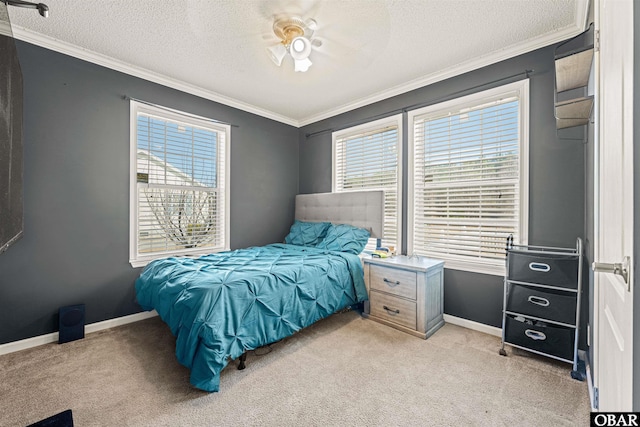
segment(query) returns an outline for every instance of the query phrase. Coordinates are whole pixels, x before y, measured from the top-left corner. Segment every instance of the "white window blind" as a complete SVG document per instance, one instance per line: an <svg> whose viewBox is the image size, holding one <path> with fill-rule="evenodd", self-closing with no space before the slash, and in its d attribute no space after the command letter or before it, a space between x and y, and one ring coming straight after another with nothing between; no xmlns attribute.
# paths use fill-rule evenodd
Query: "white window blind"
<svg viewBox="0 0 640 427"><path fill-rule="evenodd" d="M134 120L135 152L131 154L135 165L132 175L135 208L131 223L133 228L131 260L144 262L162 256L220 251L227 248L227 158L229 127L188 116L136 103Z"/></svg>
<svg viewBox="0 0 640 427"><path fill-rule="evenodd" d="M401 116L395 116L333 133L333 154L334 158L333 187L333 192L342 192L368 190L385 190L384 236L382 242L383 246L393 245L400 252L400 216L398 198L400 191L399 169L401 132ZM366 249L375 249L376 240L371 238Z"/></svg>
<svg viewBox="0 0 640 427"><path fill-rule="evenodd" d="M511 91L505 94L490 97L476 96L465 102L439 109L431 107L424 113L417 112L411 115L412 137L412 187L411 250L414 254L454 261L451 266L469 266L472 262L490 268L494 265L496 274L500 274L504 267L506 237L513 233L516 242L522 242L522 169L522 93Z"/></svg>

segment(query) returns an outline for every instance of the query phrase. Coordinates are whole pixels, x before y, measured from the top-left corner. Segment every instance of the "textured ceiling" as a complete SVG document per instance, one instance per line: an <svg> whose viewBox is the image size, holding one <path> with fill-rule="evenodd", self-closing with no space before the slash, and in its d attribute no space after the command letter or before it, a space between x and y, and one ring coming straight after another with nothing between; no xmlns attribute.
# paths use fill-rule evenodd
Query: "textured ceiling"
<svg viewBox="0 0 640 427"><path fill-rule="evenodd" d="M565 39L584 30L588 0L318 0L312 1L258 0L44 0L51 12L48 19L41 18L36 11L13 7L9 9L14 35L18 38L171 86L287 123L299 126L475 68ZM287 58L279 68L267 57L266 48L278 42L271 29L274 16L283 12L317 20L316 36L324 43L310 55L313 65L307 73L294 73L292 59Z"/></svg>

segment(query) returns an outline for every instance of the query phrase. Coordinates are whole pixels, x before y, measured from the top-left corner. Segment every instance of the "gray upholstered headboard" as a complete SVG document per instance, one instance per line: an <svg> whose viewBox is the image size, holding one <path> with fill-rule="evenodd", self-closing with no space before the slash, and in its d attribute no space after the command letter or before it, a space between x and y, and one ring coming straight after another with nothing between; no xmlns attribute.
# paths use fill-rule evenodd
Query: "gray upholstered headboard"
<svg viewBox="0 0 640 427"><path fill-rule="evenodd" d="M372 238L383 238L384 212L384 191L357 191L355 192L329 193L303 194L297 195L295 201L295 219L302 221L315 222L327 221L336 224L349 224L369 230Z"/></svg>

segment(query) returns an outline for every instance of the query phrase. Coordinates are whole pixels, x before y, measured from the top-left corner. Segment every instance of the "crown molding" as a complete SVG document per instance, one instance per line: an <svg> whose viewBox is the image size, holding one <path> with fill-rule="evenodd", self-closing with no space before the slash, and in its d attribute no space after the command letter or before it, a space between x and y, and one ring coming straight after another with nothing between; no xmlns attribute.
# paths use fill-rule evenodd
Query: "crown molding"
<svg viewBox="0 0 640 427"><path fill-rule="evenodd" d="M423 87L508 59L515 57L522 54L566 40L577 35L586 30L589 7L589 0L576 0L577 10L575 23L560 31L539 37L517 45L473 60L464 62L439 72L430 74L377 93L359 100L300 120L299 127L305 126L380 101Z"/></svg>
<svg viewBox="0 0 640 427"><path fill-rule="evenodd" d="M89 50L32 31L20 26L12 25L13 37L20 40L92 63L139 78L219 103L286 124L299 128L299 122L293 119L255 106L221 94L162 75L144 68L135 66Z"/></svg>
<svg viewBox="0 0 640 427"><path fill-rule="evenodd" d="M590 6L589 0L576 0L576 18L573 24L560 31L540 37L471 61L466 61L439 72L430 74L343 105L299 120L279 114L197 86L189 84L131 64L40 34L19 26L8 28L0 24L0 33L13 32L14 38L39 46L152 82L270 119L299 128L377 102L469 72L567 39L581 33L587 28Z"/></svg>

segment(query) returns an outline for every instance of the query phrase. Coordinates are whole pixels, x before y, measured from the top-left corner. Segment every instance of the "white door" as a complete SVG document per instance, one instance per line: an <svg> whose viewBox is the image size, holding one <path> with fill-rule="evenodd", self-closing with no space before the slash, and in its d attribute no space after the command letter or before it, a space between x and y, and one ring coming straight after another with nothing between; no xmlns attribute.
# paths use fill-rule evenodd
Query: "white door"
<svg viewBox="0 0 640 427"><path fill-rule="evenodd" d="M597 105L598 140L596 150L595 228L594 239L595 262L600 263L623 263L626 257L633 266L633 36L633 0L599 0L596 4L596 27L600 34L600 50L596 53L598 74ZM594 274L596 301L594 305L594 381L599 393L599 411L632 411L633 346L632 335L633 313L633 290L631 276L626 282L622 275L604 272L599 267Z"/></svg>

